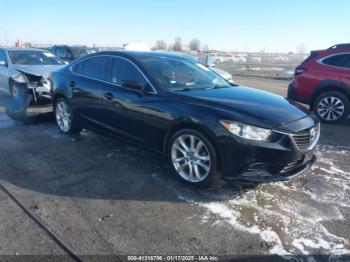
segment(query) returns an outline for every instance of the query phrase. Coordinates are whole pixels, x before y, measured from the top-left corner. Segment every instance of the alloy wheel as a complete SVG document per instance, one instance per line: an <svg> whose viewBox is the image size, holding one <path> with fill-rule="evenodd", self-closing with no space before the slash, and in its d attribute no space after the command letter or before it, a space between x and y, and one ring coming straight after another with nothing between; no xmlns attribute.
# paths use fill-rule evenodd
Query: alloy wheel
<svg viewBox="0 0 350 262"><path fill-rule="evenodd" d="M184 179L189 182L196 183L203 181L210 173L211 165L211 158L208 150L206 146L202 140L196 136L191 134L181 135L175 139L172 145L171 152L171 157L172 163L177 173Z"/></svg>
<svg viewBox="0 0 350 262"><path fill-rule="evenodd" d="M71 114L68 106L66 102L62 101L59 101L56 105L55 115L56 117L57 123L60 129L65 133L69 131L71 127Z"/></svg>
<svg viewBox="0 0 350 262"><path fill-rule="evenodd" d="M317 109L319 116L328 121L335 121L342 117L345 111L345 107L344 104L339 98L335 97L326 97L321 100L320 101L317 106Z"/></svg>

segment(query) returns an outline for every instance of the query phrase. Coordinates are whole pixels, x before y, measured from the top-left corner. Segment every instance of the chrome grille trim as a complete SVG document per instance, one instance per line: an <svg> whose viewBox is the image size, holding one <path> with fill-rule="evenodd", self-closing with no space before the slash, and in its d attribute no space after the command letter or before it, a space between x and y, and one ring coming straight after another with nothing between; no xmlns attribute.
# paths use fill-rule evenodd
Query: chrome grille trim
<svg viewBox="0 0 350 262"><path fill-rule="evenodd" d="M317 126L302 131L294 134L289 135L295 147L300 151L309 151L313 150L317 143L319 139L320 135L320 125L318 122ZM313 129L315 129L315 133L313 134L311 133Z"/></svg>
<svg viewBox="0 0 350 262"><path fill-rule="evenodd" d="M312 151L315 147L319 140L320 136L320 123L319 123L313 127L307 129L293 134L276 130L271 130L274 132L288 136L294 147L295 148L299 151L304 152ZM311 142L310 140L310 133L309 133L312 128L315 128L316 132L315 137ZM299 144L300 145L299 147L297 142L302 142L306 143L308 139L309 143L306 144L308 145L303 146Z"/></svg>

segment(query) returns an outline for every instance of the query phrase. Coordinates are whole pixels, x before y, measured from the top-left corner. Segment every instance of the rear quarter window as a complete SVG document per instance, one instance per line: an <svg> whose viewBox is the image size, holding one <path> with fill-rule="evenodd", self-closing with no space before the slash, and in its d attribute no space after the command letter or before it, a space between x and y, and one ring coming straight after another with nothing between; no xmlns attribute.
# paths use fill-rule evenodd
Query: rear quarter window
<svg viewBox="0 0 350 262"><path fill-rule="evenodd" d="M327 65L334 66L338 67L349 68L350 64L350 54L339 54L341 55L336 55L326 58L322 60L322 63Z"/></svg>
<svg viewBox="0 0 350 262"><path fill-rule="evenodd" d="M76 63L78 64L74 65L72 69L74 70L72 71L78 74L82 74L83 72L83 70L84 62L79 62L81 63Z"/></svg>

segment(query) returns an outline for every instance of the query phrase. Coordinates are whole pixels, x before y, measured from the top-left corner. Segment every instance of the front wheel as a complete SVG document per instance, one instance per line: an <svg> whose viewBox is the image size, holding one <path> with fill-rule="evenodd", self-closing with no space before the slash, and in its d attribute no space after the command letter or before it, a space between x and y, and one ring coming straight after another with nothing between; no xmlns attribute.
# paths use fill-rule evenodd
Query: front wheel
<svg viewBox="0 0 350 262"><path fill-rule="evenodd" d="M217 176L217 157L215 149L211 142L202 134L195 130L189 129L185 129L175 133L171 138L168 149L168 159L172 170L182 181L192 185L201 186L208 186Z"/></svg>
<svg viewBox="0 0 350 262"><path fill-rule="evenodd" d="M55 101L54 106L56 122L61 132L65 133L66 134L76 134L81 133L82 129L78 124L75 118L72 110L67 100L62 98L60 98Z"/></svg>
<svg viewBox="0 0 350 262"><path fill-rule="evenodd" d="M348 117L350 109L350 103L348 98L343 94L339 92L335 91L331 91L323 93L317 97L314 103L313 108L314 113L318 116L321 121L325 123L338 123L342 121Z"/></svg>

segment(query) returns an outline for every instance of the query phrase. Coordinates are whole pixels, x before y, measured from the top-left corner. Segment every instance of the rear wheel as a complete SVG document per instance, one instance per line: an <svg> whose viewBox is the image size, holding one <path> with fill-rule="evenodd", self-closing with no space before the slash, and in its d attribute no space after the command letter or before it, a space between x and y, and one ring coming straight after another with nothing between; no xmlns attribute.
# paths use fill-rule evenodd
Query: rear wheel
<svg viewBox="0 0 350 262"><path fill-rule="evenodd" d="M55 101L54 107L56 122L61 132L68 134L76 134L81 133L82 129L78 124L71 108L67 100L63 98L60 98Z"/></svg>
<svg viewBox="0 0 350 262"><path fill-rule="evenodd" d="M326 92L319 95L316 99L314 103L313 108L314 113L318 116L321 121L325 123L338 123L342 121L348 117L350 108L350 103L348 98L343 94L339 92L335 91L329 91L331 92Z"/></svg>
<svg viewBox="0 0 350 262"><path fill-rule="evenodd" d="M179 178L184 182L192 185L201 186L207 186L216 178L217 170L217 156L214 148L211 142L202 134L196 130L188 129L179 131L173 135L169 143L168 154L169 163L173 172Z"/></svg>

